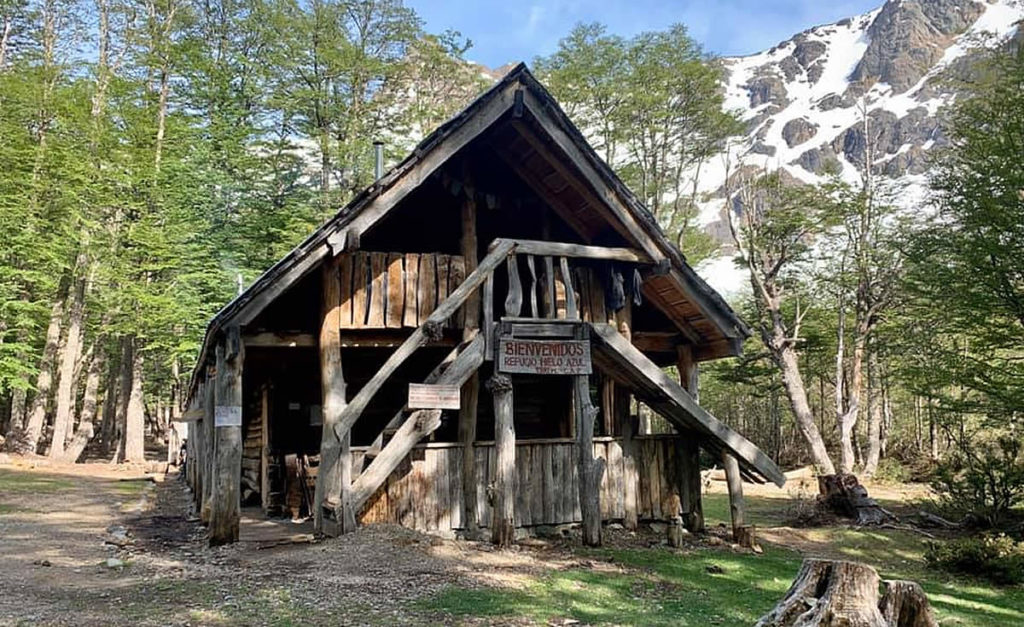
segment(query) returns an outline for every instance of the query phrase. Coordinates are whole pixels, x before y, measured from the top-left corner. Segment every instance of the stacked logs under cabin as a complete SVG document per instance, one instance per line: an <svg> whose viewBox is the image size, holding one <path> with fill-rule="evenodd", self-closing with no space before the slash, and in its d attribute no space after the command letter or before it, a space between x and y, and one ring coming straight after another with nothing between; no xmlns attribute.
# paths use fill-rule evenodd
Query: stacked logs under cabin
<svg viewBox="0 0 1024 627"><path fill-rule="evenodd" d="M232 301L210 322L190 387L187 420L198 422L188 443L188 480L214 545L239 538L240 506L268 515L311 519L317 532L334 536L374 522L390 522L433 533L489 538L500 545L513 543L521 530L579 525L584 543L601 544L603 523L616 520L632 530L645 521L669 521L674 530L702 531L700 451L726 463L735 534L754 537L743 517L742 480L784 482L783 474L763 452L698 405L698 363L737 354L750 331L715 292L696 275L643 206L601 160L526 67L519 65L464 111L423 140L416 149ZM638 419L641 404L663 418L660 432Z"/></svg>

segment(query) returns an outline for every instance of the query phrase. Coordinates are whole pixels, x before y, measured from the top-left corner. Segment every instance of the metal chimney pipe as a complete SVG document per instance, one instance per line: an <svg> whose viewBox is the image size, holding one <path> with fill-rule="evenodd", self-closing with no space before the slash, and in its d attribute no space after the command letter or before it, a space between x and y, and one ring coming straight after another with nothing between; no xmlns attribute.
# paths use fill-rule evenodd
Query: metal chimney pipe
<svg viewBox="0 0 1024 627"><path fill-rule="evenodd" d="M374 152L374 174L375 180L379 180L383 176L384 170L384 142L377 140L373 142Z"/></svg>

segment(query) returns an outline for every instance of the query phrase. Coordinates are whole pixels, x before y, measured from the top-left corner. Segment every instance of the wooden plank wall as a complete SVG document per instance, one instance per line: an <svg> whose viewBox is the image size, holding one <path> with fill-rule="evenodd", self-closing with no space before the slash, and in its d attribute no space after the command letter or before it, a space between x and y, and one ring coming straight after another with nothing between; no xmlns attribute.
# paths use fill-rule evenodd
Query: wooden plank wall
<svg viewBox="0 0 1024 627"><path fill-rule="evenodd" d="M462 496L461 444L428 444L418 446L370 500L360 519L361 523L390 522L424 531L445 531L461 528ZM516 442L516 486L515 521L517 526L553 525L579 522L581 518L578 497L577 457L573 439L553 439ZM637 508L640 519L662 520L668 517L666 503L673 492L672 479L675 475L673 436L635 437L638 455L637 466ZM603 520L622 520L625 515L625 468L620 438L594 438L595 456L606 460L607 466L601 483L601 511ZM491 509L485 487L492 482L495 469L495 453L493 443L476 443L478 522L485 528L491 521ZM362 466L361 454L357 454L357 468Z"/></svg>
<svg viewBox="0 0 1024 627"><path fill-rule="evenodd" d="M581 317L584 321L595 322L608 322L614 318L614 313L609 310L606 305L604 283L599 272L593 268L585 267L572 267L571 272L573 284L573 291ZM555 270L554 275L555 317L562 320L567 317L566 294L564 282L559 272ZM540 291L540 301L545 303L547 299L544 287L546 280L546 271L543 264L539 264L541 276L536 286Z"/></svg>
<svg viewBox="0 0 1024 627"><path fill-rule="evenodd" d="M339 255L339 271L341 286L341 328L352 329L415 328L430 315L465 278L465 265L462 256L436 253L398 253L356 251ZM460 329L464 315L461 311L450 320L450 325Z"/></svg>

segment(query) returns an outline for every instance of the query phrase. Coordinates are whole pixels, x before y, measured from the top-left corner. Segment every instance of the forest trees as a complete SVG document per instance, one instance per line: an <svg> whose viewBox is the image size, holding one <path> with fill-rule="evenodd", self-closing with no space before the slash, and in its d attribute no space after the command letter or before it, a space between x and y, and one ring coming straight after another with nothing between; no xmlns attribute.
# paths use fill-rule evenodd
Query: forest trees
<svg viewBox="0 0 1024 627"><path fill-rule="evenodd" d="M806 384L799 365L799 350L801 326L808 310L807 296L801 309L798 274L807 271L811 262L813 237L824 232L835 217L822 191L812 187L785 185L777 173L759 177L742 185L737 193L729 198L730 229L739 254L739 260L749 275L756 318L754 323L761 340L779 371L798 429L808 446L813 463L822 474L835 474L835 469L808 401Z"/></svg>
<svg viewBox="0 0 1024 627"><path fill-rule="evenodd" d="M540 76L600 153L649 209L693 264L712 254L715 245L697 226L697 183L703 165L720 152L727 138L741 130L734 115L723 111L723 97L719 86L724 74L717 61L707 56L682 25L674 25L664 31L645 32L629 39L609 35L601 24L580 24L561 40L557 52L535 61Z"/></svg>
<svg viewBox="0 0 1024 627"><path fill-rule="evenodd" d="M47 452L55 458L77 459L94 431L111 457L141 461L145 434L159 435L180 397L181 375L195 356L205 322L244 282L258 275L371 179L373 139L384 139L395 153L407 150L419 131L462 106L482 87L480 75L460 58L469 45L454 32L438 37L425 32L417 15L397 0L260 0L253 2L174 0L0 0L0 226L6 237L0 252L0 432L8 449Z"/></svg>
<svg viewBox="0 0 1024 627"><path fill-rule="evenodd" d="M907 385L925 391L935 400L943 433L953 448L941 465L936 486L953 501L994 523L1024 499L1024 436L1021 411L1024 406L1024 171L1019 160L1024 151L1024 47L996 54L976 66L964 98L954 107L949 128L951 142L932 180L937 196L937 213L910 237L904 320L906 325L928 329L927 347L908 347L929 356L930 364L910 362L905 369Z"/></svg>

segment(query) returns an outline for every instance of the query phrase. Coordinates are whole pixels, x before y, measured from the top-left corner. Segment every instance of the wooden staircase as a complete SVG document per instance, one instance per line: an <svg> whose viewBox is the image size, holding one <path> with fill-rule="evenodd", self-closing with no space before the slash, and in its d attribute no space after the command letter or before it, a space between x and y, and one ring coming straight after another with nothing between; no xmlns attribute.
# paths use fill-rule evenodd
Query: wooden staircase
<svg viewBox="0 0 1024 627"><path fill-rule="evenodd" d="M787 480L774 462L751 442L709 413L696 402L691 395L632 344L613 327L607 324L591 323L594 361L598 364L618 382L631 388L637 397L661 415L682 432L698 432L701 436L702 445L717 452L726 449L740 461L741 472L749 479L759 483L763 479L776 483L780 488Z"/></svg>

